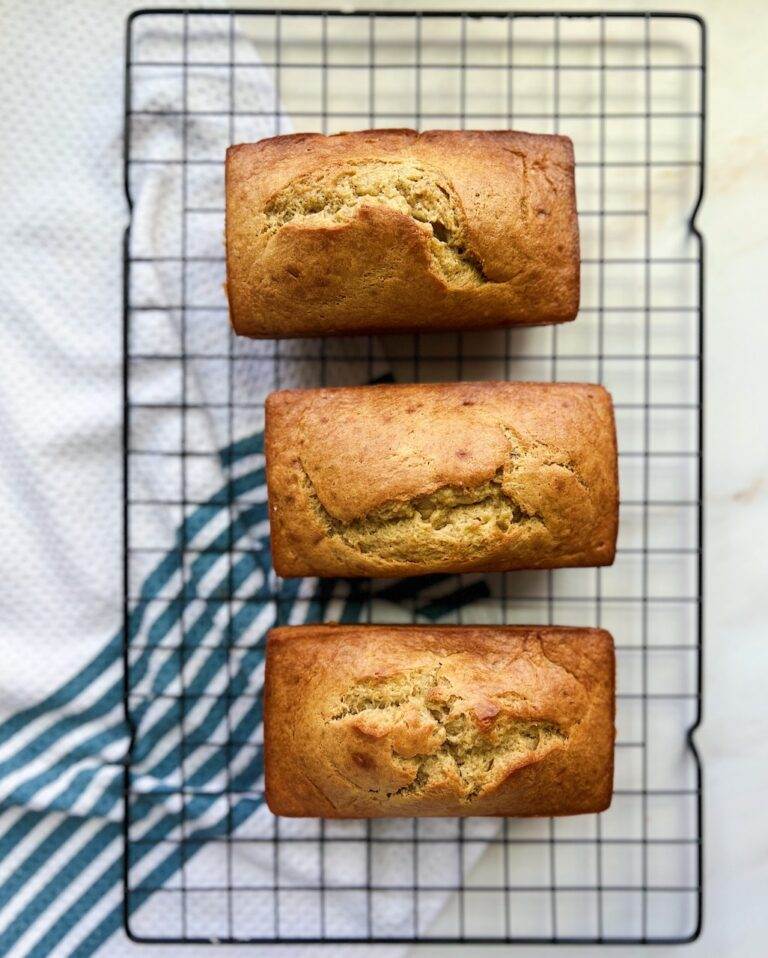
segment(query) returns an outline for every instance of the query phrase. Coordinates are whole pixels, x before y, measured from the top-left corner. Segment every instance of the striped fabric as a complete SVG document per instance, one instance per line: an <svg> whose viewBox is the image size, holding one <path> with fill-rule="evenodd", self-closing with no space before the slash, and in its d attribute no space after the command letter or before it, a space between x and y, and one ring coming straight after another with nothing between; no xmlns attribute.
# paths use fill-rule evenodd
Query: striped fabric
<svg viewBox="0 0 768 958"><path fill-rule="evenodd" d="M274 620L274 604L267 599L269 553L262 437L259 433L220 451L220 462L229 481L204 503L190 512L177 532L177 543L199 550L188 567L186 589L167 590L178 578L183 553L179 547L168 550L146 577L129 617L131 716L136 740L131 754L133 793L130 808L130 910L135 911L181 868L179 845L161 841L178 833L180 813L177 790L182 769L192 795L185 800L185 838L198 840L193 849L204 848L204 840L229 834L256 812L261 802L250 794L262 774L262 750L252 744L260 735L264 636ZM0 728L0 955L93 954L121 929L123 916L123 765L130 745L124 710L123 631L118 631L86 666L43 701L10 717ZM289 603L282 620L298 622L323 618L354 622L364 614L370 600L369 584L305 581L284 584ZM374 596L383 602L403 603L421 619L433 620L489 593L480 580L456 591L447 577L429 577L386 584ZM179 656L169 649L178 638L183 616L185 644L184 685L193 702L185 714L186 749L179 739ZM206 793L205 787L226 769L234 799ZM223 680L236 700L234 709L216 695ZM243 646L234 668L225 650L229 643ZM249 504L234 515L229 503L244 497ZM229 556L229 542L247 550ZM245 599L229 601L232 587Z"/></svg>

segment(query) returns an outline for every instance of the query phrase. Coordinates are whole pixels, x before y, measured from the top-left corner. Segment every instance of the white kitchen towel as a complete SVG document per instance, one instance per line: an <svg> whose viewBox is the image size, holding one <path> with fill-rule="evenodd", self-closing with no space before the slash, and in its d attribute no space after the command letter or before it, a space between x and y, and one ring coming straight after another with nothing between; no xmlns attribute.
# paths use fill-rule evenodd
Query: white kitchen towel
<svg viewBox="0 0 768 958"><path fill-rule="evenodd" d="M132 199L130 353L131 542L129 635L122 634L122 460L121 239L127 216L122 180L123 37L128 4L74 3L3 4L0 37L4 109L0 115L0 199L3 260L0 303L7 344L0 387L4 667L0 679L0 954L118 954L132 947L123 933L123 786L130 731L134 735L128 909L131 931L143 937L355 936L368 933L398 938L427 930L449 892L424 892L416 919L413 892L366 893L370 868L381 886L406 886L402 848L413 848L414 823L275 822L261 802L260 699L263 636L273 620L274 605L267 601L269 566L259 403L275 385L310 385L322 374L333 382L364 382L386 372L376 349L339 343L321 362L319 343L286 344L276 362L272 343L236 343L233 381L228 381L230 343L222 288L222 178L220 140L232 132L200 117L182 130L178 96L222 99L221 76L192 68L185 81L178 64L146 70L135 91L131 146ZM286 587L284 612L290 621L360 618L366 608L366 590L309 581ZM431 580L378 588L380 604L395 611L402 598L426 618L475 598L480 582L452 597L450 580ZM276 95L266 70L249 70L252 103L272 106ZM417 827L458 854L455 822L423 822ZM179 38L179 23L156 18L147 41L171 49ZM268 119L250 118L250 138L291 129L279 110ZM188 37L191 60L222 39L212 20L210 32ZM132 729L124 721L123 648L128 639ZM204 161L182 172L180 164L151 162L183 152ZM181 586L181 544L191 551ZM368 861L366 838L383 838ZM201 209L187 216L182 236L182 207ZM178 256L183 248L189 258L184 276ZM453 875L470 861L452 863Z"/></svg>

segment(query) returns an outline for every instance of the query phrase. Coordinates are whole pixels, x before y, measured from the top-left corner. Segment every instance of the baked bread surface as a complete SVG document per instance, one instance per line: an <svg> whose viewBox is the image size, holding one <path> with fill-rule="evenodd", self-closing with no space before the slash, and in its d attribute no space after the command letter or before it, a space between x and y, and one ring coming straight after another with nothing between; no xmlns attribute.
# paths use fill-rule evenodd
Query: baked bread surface
<svg viewBox="0 0 768 958"><path fill-rule="evenodd" d="M612 636L600 629L548 627L464 627L315 625L272 629L268 639L265 684L265 751L266 801L274 813L285 816L337 818L492 815L547 816L603 811L610 804L613 778L614 716L614 656Z"/></svg>
<svg viewBox="0 0 768 958"><path fill-rule="evenodd" d="M429 329L497 327L518 324L558 323L575 319L579 301L579 244L575 197L573 147L568 137L503 131L416 131L398 128L331 135L307 134L288 135L228 148L226 162L227 287L231 321L236 332L259 339Z"/></svg>
<svg viewBox="0 0 768 958"><path fill-rule="evenodd" d="M432 573L607 565L614 560L618 518L617 450L611 396L600 386L583 384L482 382L469 383L389 385L275 392L267 398L265 437L273 565L279 576L357 576L392 577Z"/></svg>

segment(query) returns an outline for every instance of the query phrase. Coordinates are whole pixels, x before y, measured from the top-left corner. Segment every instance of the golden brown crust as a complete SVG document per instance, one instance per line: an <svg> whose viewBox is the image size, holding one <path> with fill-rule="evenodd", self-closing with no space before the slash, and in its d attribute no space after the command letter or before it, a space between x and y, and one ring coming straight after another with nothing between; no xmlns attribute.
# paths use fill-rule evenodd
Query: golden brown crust
<svg viewBox="0 0 768 958"><path fill-rule="evenodd" d="M227 286L231 320L237 334L269 338L430 329L491 327L566 322L576 317L579 299L579 246L572 143L567 137L503 131L451 131L375 130L324 136L317 134L288 135L228 148L226 164Z"/></svg>
<svg viewBox="0 0 768 958"><path fill-rule="evenodd" d="M614 560L618 517L617 451L612 405L609 394L599 385L483 382L473 383L390 385L276 392L267 397L265 439L273 563L279 576L358 576L391 577L432 573L607 565Z"/></svg>
<svg viewBox="0 0 768 958"><path fill-rule="evenodd" d="M265 764L267 804L275 814L298 817L346 818L467 815L550 816L602 811L610 805L613 777L614 714L614 652L611 634L599 629L552 627L467 627L316 625L272 629L268 639L265 684Z"/></svg>

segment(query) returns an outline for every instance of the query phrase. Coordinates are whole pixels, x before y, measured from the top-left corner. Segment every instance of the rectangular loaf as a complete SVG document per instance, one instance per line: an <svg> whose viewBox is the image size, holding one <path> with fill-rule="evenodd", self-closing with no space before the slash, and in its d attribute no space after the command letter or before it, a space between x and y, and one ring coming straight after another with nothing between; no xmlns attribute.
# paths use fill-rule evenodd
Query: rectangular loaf
<svg viewBox="0 0 768 958"><path fill-rule="evenodd" d="M236 332L257 339L416 330L499 327L520 324L558 323L575 319L579 302L579 242L575 197L573 147L568 137L503 131L416 131L404 129L363 131L333 135L307 134L288 135L230 147L226 159L226 216L227 284L231 321Z"/></svg>
<svg viewBox="0 0 768 958"><path fill-rule="evenodd" d="M617 451L611 396L600 386L583 384L484 382L412 385L389 385L282 391L269 395L266 405L266 451L272 555L275 569L280 576L394 577L438 573L607 565L614 560L618 515Z"/></svg>
<svg viewBox="0 0 768 958"><path fill-rule="evenodd" d="M612 636L600 629L553 627L467 627L316 625L273 629L268 638L265 684L265 764L267 804L274 814L299 817L356 818L404 816L544 816L599 812L609 806L612 793L614 729L614 656Z"/></svg>

